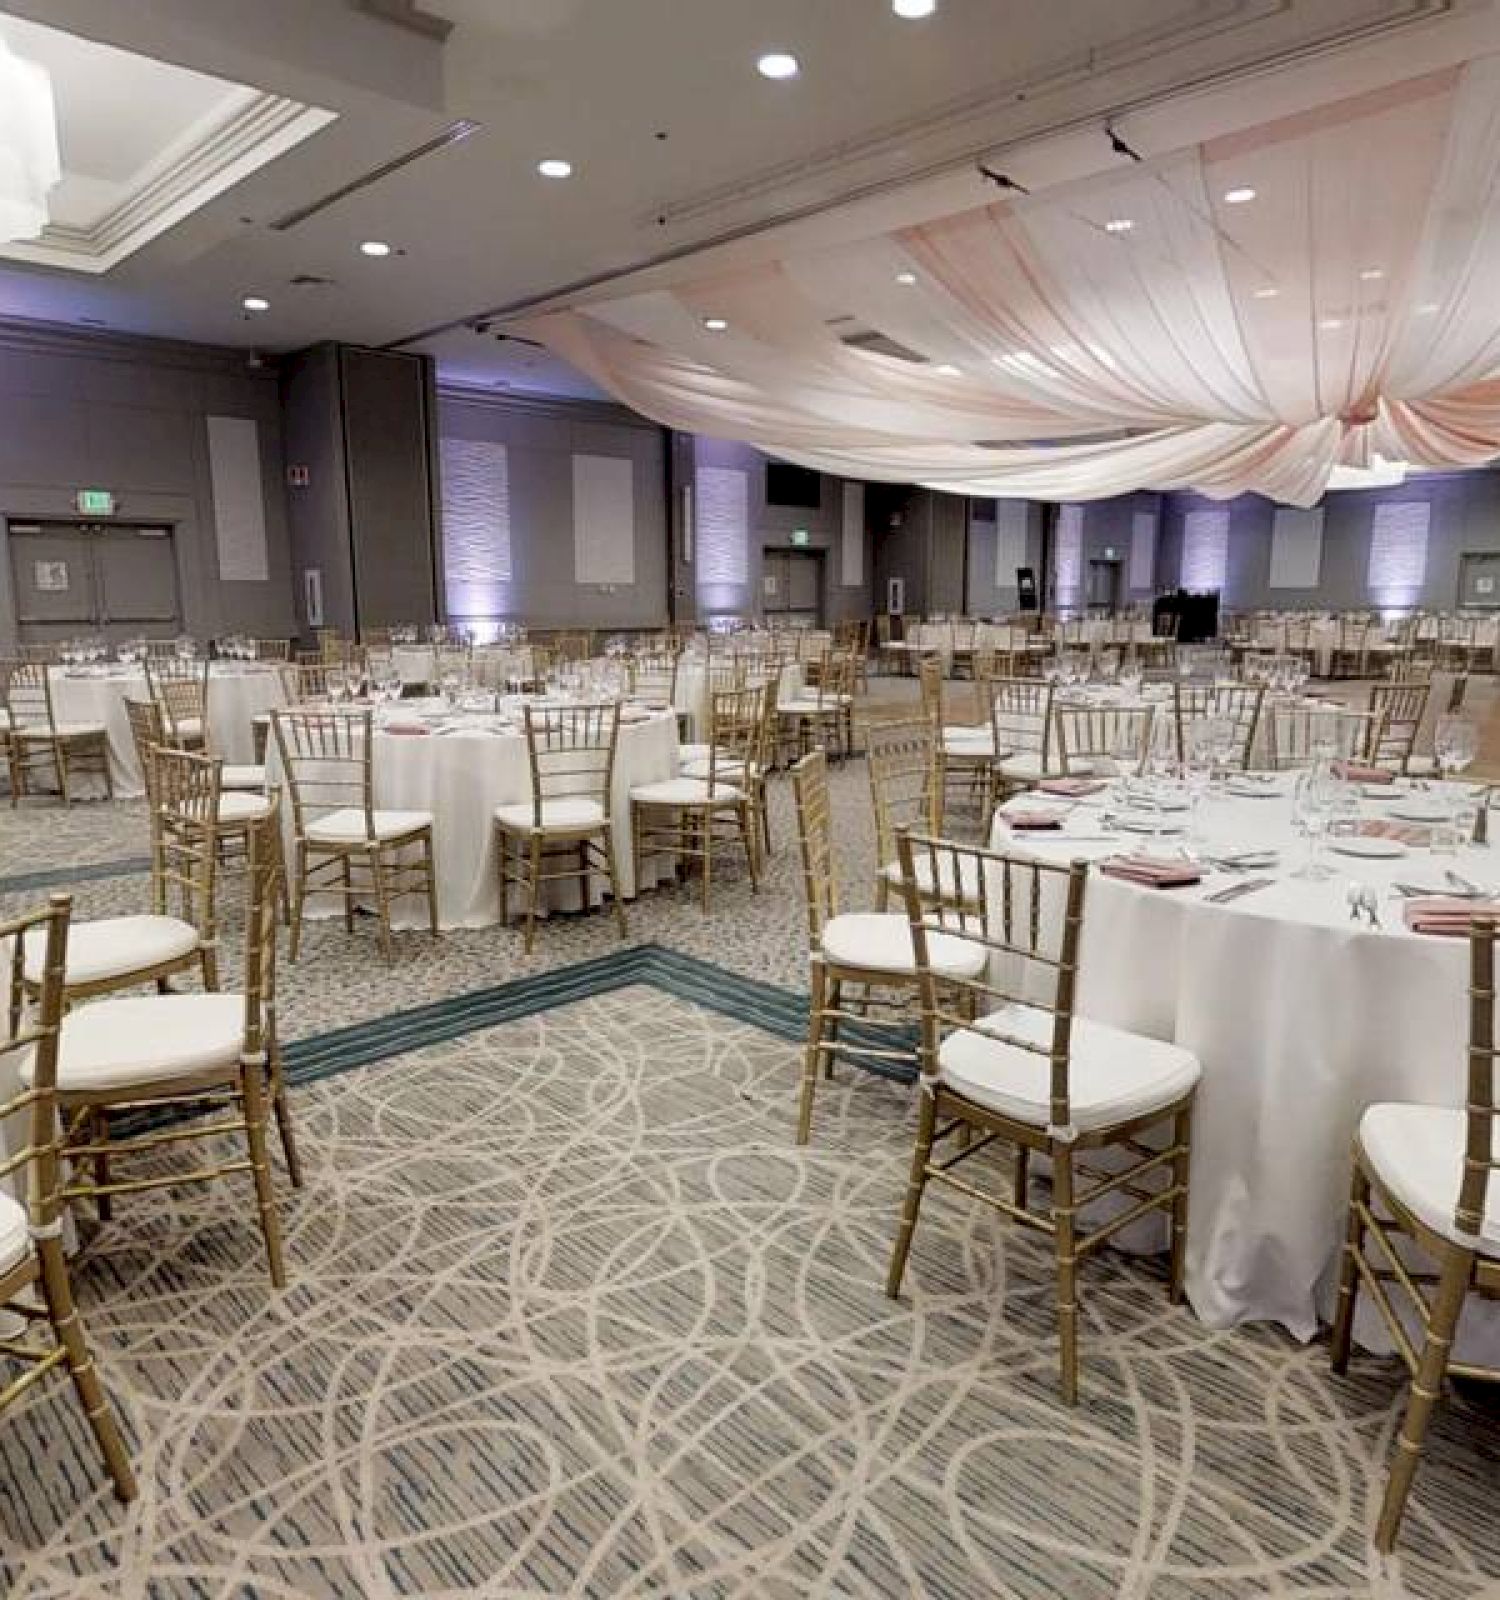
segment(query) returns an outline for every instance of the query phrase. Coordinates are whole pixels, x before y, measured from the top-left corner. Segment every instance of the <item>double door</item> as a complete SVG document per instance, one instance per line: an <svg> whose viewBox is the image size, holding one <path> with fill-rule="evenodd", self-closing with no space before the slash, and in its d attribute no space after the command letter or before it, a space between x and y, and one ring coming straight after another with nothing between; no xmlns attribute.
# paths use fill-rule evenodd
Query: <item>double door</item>
<svg viewBox="0 0 1500 1600"><path fill-rule="evenodd" d="M25 643L50 643L82 634L102 634L113 641L138 635L170 637L182 630L176 559L171 527L160 525L12 520L6 526L18 638Z"/></svg>
<svg viewBox="0 0 1500 1600"><path fill-rule="evenodd" d="M821 625L821 604L823 557L822 552L794 549L765 549L763 556L763 611L768 619L775 620L785 625L815 628Z"/></svg>

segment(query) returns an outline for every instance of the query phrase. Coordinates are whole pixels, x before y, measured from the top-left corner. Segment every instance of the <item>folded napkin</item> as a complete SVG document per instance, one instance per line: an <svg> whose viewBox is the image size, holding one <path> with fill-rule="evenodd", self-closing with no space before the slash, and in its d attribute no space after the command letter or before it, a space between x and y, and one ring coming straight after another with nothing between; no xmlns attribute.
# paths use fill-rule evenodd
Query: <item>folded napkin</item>
<svg viewBox="0 0 1500 1600"><path fill-rule="evenodd" d="M1058 777L1042 780L1037 786L1038 792L1049 795L1075 798L1091 795L1105 790L1108 786L1106 782L1096 779L1076 777Z"/></svg>
<svg viewBox="0 0 1500 1600"><path fill-rule="evenodd" d="M1001 813L1009 827L1014 830L1035 830L1060 829L1063 818L1058 812L1037 809L1009 811Z"/></svg>
<svg viewBox="0 0 1500 1600"><path fill-rule="evenodd" d="M1338 760L1332 763L1332 769L1335 775L1345 780L1361 783L1385 785L1393 784L1397 775L1393 772L1376 766L1349 760Z"/></svg>
<svg viewBox="0 0 1500 1600"><path fill-rule="evenodd" d="M1169 888L1192 885L1201 881L1202 871L1196 864L1186 861L1168 861L1148 856L1134 855L1111 857L1101 864L1100 871L1105 875L1150 887Z"/></svg>
<svg viewBox="0 0 1500 1600"><path fill-rule="evenodd" d="M415 723L386 723L378 730L384 733L398 735L417 736L430 734L432 730L427 725Z"/></svg>
<svg viewBox="0 0 1500 1600"><path fill-rule="evenodd" d="M1410 897L1404 904L1403 909L1406 924L1413 932L1429 934L1467 936L1473 916L1485 913L1485 909L1470 899L1442 896Z"/></svg>
<svg viewBox="0 0 1500 1600"><path fill-rule="evenodd" d="M1410 845L1424 845L1430 843L1431 831L1429 827L1379 819L1366 819L1359 823L1356 831L1359 836L1374 838L1386 838Z"/></svg>

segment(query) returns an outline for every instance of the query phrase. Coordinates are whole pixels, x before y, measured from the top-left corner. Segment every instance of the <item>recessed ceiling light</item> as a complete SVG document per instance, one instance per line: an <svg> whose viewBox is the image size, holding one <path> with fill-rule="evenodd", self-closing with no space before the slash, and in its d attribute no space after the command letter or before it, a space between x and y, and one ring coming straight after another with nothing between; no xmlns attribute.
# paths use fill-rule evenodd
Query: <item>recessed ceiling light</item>
<svg viewBox="0 0 1500 1600"><path fill-rule="evenodd" d="M1253 290L1253 298L1261 300L1275 299L1279 294L1279 290L1272 286L1264 286Z"/></svg>
<svg viewBox="0 0 1500 1600"><path fill-rule="evenodd" d="M962 375L961 370L958 366L950 363L942 363L937 366L935 370L940 375L947 377L956 377Z"/></svg>
<svg viewBox="0 0 1500 1600"><path fill-rule="evenodd" d="M557 179L562 179L571 176L573 169L571 163L566 160L558 158L547 158L539 161L537 170L542 176Z"/></svg>
<svg viewBox="0 0 1500 1600"><path fill-rule="evenodd" d="M1131 231L1135 225L1132 219L1124 218L1115 218L1105 222L1104 226L1106 233L1121 234Z"/></svg>
<svg viewBox="0 0 1500 1600"><path fill-rule="evenodd" d="M727 331L729 324L725 318L717 316L708 316L703 319L703 325L708 331L718 332Z"/></svg>
<svg viewBox="0 0 1500 1600"><path fill-rule="evenodd" d="M1344 326L1343 320L1336 317L1328 317L1320 320L1317 327L1324 331L1337 331Z"/></svg>
<svg viewBox="0 0 1500 1600"><path fill-rule="evenodd" d="M895 281L899 284L905 286L914 286L918 281L918 276L914 271L904 270L896 274Z"/></svg>
<svg viewBox="0 0 1500 1600"><path fill-rule="evenodd" d="M799 73L799 64L795 56L784 52L769 52L761 56L757 62L757 68L761 75L774 80L790 79Z"/></svg>
<svg viewBox="0 0 1500 1600"><path fill-rule="evenodd" d="M365 240L359 245L360 252L368 257L381 258L391 255L392 246L383 240Z"/></svg>
<svg viewBox="0 0 1500 1600"><path fill-rule="evenodd" d="M1256 198L1257 192L1253 187L1239 187L1228 190L1223 197L1225 203L1233 205L1248 203Z"/></svg>
<svg viewBox="0 0 1500 1600"><path fill-rule="evenodd" d="M892 9L897 16L906 19L919 19L932 15L936 9L937 0L892 0Z"/></svg>
<svg viewBox="0 0 1500 1600"><path fill-rule="evenodd" d="M1368 268L1361 271L1359 274L1361 281L1372 282L1381 280L1385 276L1383 269L1377 268Z"/></svg>
<svg viewBox="0 0 1500 1600"><path fill-rule="evenodd" d="M248 312L257 313L268 311L270 307L270 301L262 296L245 296L242 302L243 309Z"/></svg>

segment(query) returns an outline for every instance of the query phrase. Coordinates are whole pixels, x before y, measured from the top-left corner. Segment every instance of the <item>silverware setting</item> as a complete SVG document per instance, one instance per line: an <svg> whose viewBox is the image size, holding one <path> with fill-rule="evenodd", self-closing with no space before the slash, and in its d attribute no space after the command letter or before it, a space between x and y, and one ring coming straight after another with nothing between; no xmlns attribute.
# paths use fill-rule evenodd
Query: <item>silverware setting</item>
<svg viewBox="0 0 1500 1600"><path fill-rule="evenodd" d="M1224 904L1274 884L1277 880L1273 878L1254 878L1237 882L1204 897L1207 903Z"/></svg>

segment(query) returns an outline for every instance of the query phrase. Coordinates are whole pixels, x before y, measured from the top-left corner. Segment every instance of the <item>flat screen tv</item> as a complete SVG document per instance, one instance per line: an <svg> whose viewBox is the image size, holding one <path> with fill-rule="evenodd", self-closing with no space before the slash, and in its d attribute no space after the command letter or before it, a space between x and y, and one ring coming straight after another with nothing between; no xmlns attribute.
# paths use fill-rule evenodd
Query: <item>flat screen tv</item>
<svg viewBox="0 0 1500 1600"><path fill-rule="evenodd" d="M816 509L820 506L821 490L821 477L817 471L771 460L766 467L766 501L768 505Z"/></svg>

